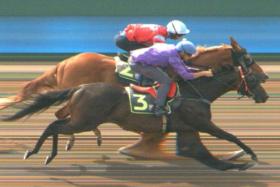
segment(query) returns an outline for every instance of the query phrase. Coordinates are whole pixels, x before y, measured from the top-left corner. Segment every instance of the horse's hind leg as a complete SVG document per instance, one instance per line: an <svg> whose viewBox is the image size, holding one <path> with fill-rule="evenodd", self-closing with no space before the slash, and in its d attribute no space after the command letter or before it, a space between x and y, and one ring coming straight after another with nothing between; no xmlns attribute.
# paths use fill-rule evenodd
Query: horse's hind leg
<svg viewBox="0 0 280 187"><path fill-rule="evenodd" d="M58 137L58 134L57 134L53 135L53 137L52 151L51 155L46 157L45 164L46 165L50 163L55 157L57 154Z"/></svg>
<svg viewBox="0 0 280 187"><path fill-rule="evenodd" d="M198 132L194 131L190 131L188 132L177 132L177 147L176 152L178 156L191 157L212 168L214 168L220 170L236 169L241 170L245 170L255 165L255 162L251 162L240 164L236 164L217 159L212 155L202 143L200 138Z"/></svg>
<svg viewBox="0 0 280 187"><path fill-rule="evenodd" d="M68 103L57 111L55 112L55 116L59 119L64 119L68 116L70 115L70 102L66 102Z"/></svg>
<svg viewBox="0 0 280 187"><path fill-rule="evenodd" d="M208 133L211 135L221 139L227 140L236 144L242 148L245 152L251 155L252 160L253 160L257 161L257 157L256 155L251 148L246 145L240 140L235 136L223 130L216 126L213 122L209 121L210 122L206 123L200 127L196 129L200 130L199 131Z"/></svg>
<svg viewBox="0 0 280 187"><path fill-rule="evenodd" d="M69 120L70 119L65 119L63 120L57 120L52 123L45 129L43 133L38 140L33 150L31 151L27 151L24 156L24 159L26 159L30 157L32 155L38 153L45 140L50 136L53 136L53 147L52 153L50 157L55 157L57 153L57 149L58 137L57 138L58 133L58 129L65 127L65 124L67 124Z"/></svg>
<svg viewBox="0 0 280 187"><path fill-rule="evenodd" d="M70 151L74 145L75 141L75 135L73 134L71 135L70 135L66 144L65 149L66 151Z"/></svg>
<svg viewBox="0 0 280 187"><path fill-rule="evenodd" d="M70 115L70 102L66 102L68 103L57 111L55 112L55 116L59 119L63 119L68 118L66 117ZM66 144L65 149L66 151L70 151L74 145L75 141L75 137L73 133L72 135L70 135Z"/></svg>
<svg viewBox="0 0 280 187"><path fill-rule="evenodd" d="M73 134L71 135L70 135L65 147L66 152L67 151L70 151L74 145L75 141L75 135ZM102 137L101 132L97 127L94 131L93 129L93 132L96 136L97 145L100 146L101 146L102 142Z"/></svg>

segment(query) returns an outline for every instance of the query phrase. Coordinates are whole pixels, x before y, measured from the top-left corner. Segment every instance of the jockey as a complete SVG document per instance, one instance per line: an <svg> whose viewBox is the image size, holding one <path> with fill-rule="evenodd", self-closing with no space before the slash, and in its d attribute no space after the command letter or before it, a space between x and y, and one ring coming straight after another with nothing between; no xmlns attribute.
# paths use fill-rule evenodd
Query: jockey
<svg viewBox="0 0 280 187"><path fill-rule="evenodd" d="M116 36L115 41L117 46L122 49L128 52L132 50L143 48L151 46L155 43L165 43L166 39L168 38L176 40L181 38L185 35L190 32L190 31L183 22L182 22L178 20L173 20L168 23L166 27L161 25L151 24L130 24L122 31Z"/></svg>
<svg viewBox="0 0 280 187"><path fill-rule="evenodd" d="M136 72L145 76L146 77L158 82L160 85L158 89L158 92L154 107L154 112L156 116L160 116L166 113L165 109L164 109L166 97L168 93L172 81L171 79L164 70L167 66L171 66L177 74L179 74L181 78L185 80L189 80L204 76L210 77L214 75L212 73L210 70L208 71L192 72L185 64L190 58L190 57L196 53L196 49L193 43L185 39L181 41L176 45L160 43L147 48L140 49L131 51L131 56L129 60L131 65L131 69Z"/></svg>

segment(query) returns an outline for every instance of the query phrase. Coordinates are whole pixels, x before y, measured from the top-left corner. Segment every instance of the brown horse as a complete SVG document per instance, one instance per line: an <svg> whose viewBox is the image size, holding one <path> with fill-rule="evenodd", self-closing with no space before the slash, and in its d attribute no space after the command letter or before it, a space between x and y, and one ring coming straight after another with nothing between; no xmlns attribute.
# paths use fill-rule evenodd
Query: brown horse
<svg viewBox="0 0 280 187"><path fill-rule="evenodd" d="M41 93L46 91L50 91L74 87L83 84L97 82L107 82L115 84L120 84L117 80L115 76L115 62L113 58L109 56L104 55L95 53L82 53L75 56L69 58L59 63L51 70L47 71L37 78L26 83L26 84L16 96L12 96L8 98L1 98L0 103L0 109L10 106L16 102L20 102L24 100L29 98L33 94ZM204 67L215 67L227 64L234 64L232 56L232 46L228 45L222 45L206 48L199 47L198 49L199 53L190 60L193 66ZM254 72L261 73L265 75L263 71L256 63L252 63L251 67ZM232 43L241 49L238 45L237 42L232 39ZM249 59L253 57L248 56Z"/></svg>
<svg viewBox="0 0 280 187"><path fill-rule="evenodd" d="M27 83L17 95L5 99L6 102L0 102L0 108L8 107L16 102L20 102L29 98L32 94L41 93L45 91L57 90L67 88L75 87L81 84L97 82L106 82L120 85L115 76L115 60L111 57L94 53L82 53L58 63L54 68L46 72L37 78ZM201 67L214 67L226 64L234 64L232 53L232 46L227 45L215 46L217 47L203 48L199 49L200 53L191 60L193 65ZM161 142L165 135L161 134L148 133L142 135L141 141L134 145L121 150L122 153L141 156L144 151L154 152L155 157L163 154L159 151L157 151ZM263 80L267 77L262 70L246 52L244 55L251 62L250 67L253 72L261 73L264 77ZM56 116L61 119L67 117L70 113L68 106L64 107L56 113ZM235 40L231 39L231 43L239 52L242 49Z"/></svg>
<svg viewBox="0 0 280 187"><path fill-rule="evenodd" d="M181 95L174 98L175 104L171 105L173 111L169 116L167 132L177 132L177 154L181 156L194 158L210 167L221 170L235 169L244 170L254 166L256 162L247 162L238 164L220 160L214 157L204 146L200 140L198 132L204 132L221 139L227 140L234 143L242 148L253 160L257 161L257 156L250 147L245 144L235 136L219 128L211 119L211 110L210 103L225 93L231 90L236 90L243 95L253 98L255 102L260 103L266 102L268 96L261 84L261 78L257 73L253 73L250 68L245 66L244 57L241 57L239 63L240 68L228 65L216 69L213 77L205 78L205 77L190 81L178 80ZM24 159L38 153L42 145L48 137L52 137L53 141L51 155L47 157L45 163L48 164L56 157L59 138L59 134L71 134L94 130L101 124L109 122L119 125L121 128L138 133L143 132L162 132L162 123L161 118L150 115L141 115L132 113L130 109L128 96L124 88L114 85L102 83L93 83L59 91L46 93L34 98L32 103L28 104L15 114L3 119L9 121L16 120L43 110L53 105L57 105L63 102L68 101L71 114L68 118L56 120L49 125L38 140L33 150L26 152Z"/></svg>

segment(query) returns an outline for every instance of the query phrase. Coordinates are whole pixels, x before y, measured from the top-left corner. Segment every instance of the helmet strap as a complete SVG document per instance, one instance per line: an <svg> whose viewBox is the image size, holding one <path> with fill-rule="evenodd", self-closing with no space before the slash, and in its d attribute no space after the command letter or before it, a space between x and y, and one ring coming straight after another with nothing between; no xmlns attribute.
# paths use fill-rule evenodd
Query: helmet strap
<svg viewBox="0 0 280 187"><path fill-rule="evenodd" d="M174 30L176 35L178 35L178 33L175 27L173 22L172 21L172 26Z"/></svg>

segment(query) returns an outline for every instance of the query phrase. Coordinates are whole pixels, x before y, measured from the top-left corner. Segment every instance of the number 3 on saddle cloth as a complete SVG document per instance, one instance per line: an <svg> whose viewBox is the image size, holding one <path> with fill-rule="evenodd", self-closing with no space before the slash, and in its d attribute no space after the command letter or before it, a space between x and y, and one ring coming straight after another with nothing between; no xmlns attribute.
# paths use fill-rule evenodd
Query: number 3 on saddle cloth
<svg viewBox="0 0 280 187"><path fill-rule="evenodd" d="M150 79L144 77L132 71L129 64L126 62L120 60L119 57L115 57L116 64L116 68L115 72L118 79L121 83L130 83L130 87L125 88L127 93L129 97L130 104L130 108L132 113L141 114L154 114L153 110L154 102L155 99L157 95L157 89L159 85L152 86L154 85L154 81ZM173 82L170 87L170 88L168 95L167 94L166 108L169 115L171 112L171 104L173 103L174 99L176 96L180 96L179 88L176 83ZM148 87L143 87L143 86L147 86Z"/></svg>
<svg viewBox="0 0 280 187"><path fill-rule="evenodd" d="M159 86L159 84L155 85L156 86L144 87L132 84L131 83L129 87L125 87L125 89L128 95L130 104L130 109L132 113L139 114L154 114L153 110L155 98L157 97L157 89ZM171 110L173 102L175 97L180 96L179 89L176 83L174 82L173 82L170 87L169 93L168 93L166 102L166 106L167 114L171 114Z"/></svg>

